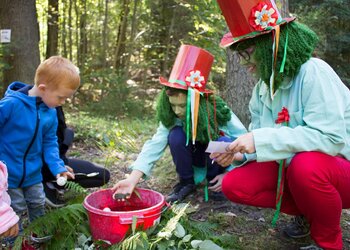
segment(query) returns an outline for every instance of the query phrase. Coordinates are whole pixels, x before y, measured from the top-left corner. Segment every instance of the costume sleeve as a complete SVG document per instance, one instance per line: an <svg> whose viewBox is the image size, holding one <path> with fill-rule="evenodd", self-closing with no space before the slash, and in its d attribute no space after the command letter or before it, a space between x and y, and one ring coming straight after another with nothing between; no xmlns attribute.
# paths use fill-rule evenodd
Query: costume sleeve
<svg viewBox="0 0 350 250"><path fill-rule="evenodd" d="M237 139L237 137L247 132L246 128L244 126L235 114L231 111L231 120L228 122L227 122L226 126L220 127L220 129L223 133L224 131L225 136L229 137L232 141L236 139Z"/></svg>
<svg viewBox="0 0 350 250"><path fill-rule="evenodd" d="M5 232L19 221L19 218L13 210L10 205L10 198L6 191L7 191L7 172L6 167L1 161L0 163L0 234L4 233Z"/></svg>
<svg viewBox="0 0 350 250"><path fill-rule="evenodd" d="M54 116L51 120L51 124L48 124L47 129L46 131L43 131L43 154L44 160L48 166L52 174L55 176L60 173L64 172L68 171L67 170L64 165L65 165L62 159L60 159L59 154L59 148L58 146L56 132L58 123L56 114L56 110L53 109L54 115Z"/></svg>
<svg viewBox="0 0 350 250"><path fill-rule="evenodd" d="M333 156L338 154L346 144L347 138L345 116L344 118L345 111L349 106L349 92L334 71L324 62L318 62L319 60L307 64L305 68L302 68L295 80L302 81L301 88L301 95L302 109L290 114L292 120L293 116L301 116L302 124L289 127L283 126L276 128L259 128L253 130L255 144L258 161L267 161L284 159L292 157L296 152L313 151L317 151L326 153Z"/></svg>
<svg viewBox="0 0 350 250"><path fill-rule="evenodd" d="M165 149L168 144L168 139L169 131L164 125L160 123L158 127L156 132L151 139L145 142L141 151L136 160L130 167L134 170L138 170L142 172L147 176L149 176L154 165L156 161L160 159Z"/></svg>

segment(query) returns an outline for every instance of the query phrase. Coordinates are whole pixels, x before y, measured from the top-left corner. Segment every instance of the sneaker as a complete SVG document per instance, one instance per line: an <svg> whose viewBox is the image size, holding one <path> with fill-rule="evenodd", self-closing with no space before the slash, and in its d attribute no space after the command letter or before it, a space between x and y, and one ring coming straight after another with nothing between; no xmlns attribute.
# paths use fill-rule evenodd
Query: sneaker
<svg viewBox="0 0 350 250"><path fill-rule="evenodd" d="M180 201L184 199L187 196L192 193L196 190L196 188L195 184L191 183L185 183L179 182L179 183L175 185L173 190L168 196L166 200L167 202L171 202Z"/></svg>
<svg viewBox="0 0 350 250"><path fill-rule="evenodd" d="M298 249L303 250L323 250L323 249L315 245L308 245L310 246L301 247Z"/></svg>
<svg viewBox="0 0 350 250"><path fill-rule="evenodd" d="M63 199L64 190L62 189L58 189L52 184L53 183L48 182L44 183L44 190L46 198L46 204L51 207L54 208L60 208L65 206L66 204Z"/></svg>
<svg viewBox="0 0 350 250"><path fill-rule="evenodd" d="M291 223L290 223L284 228L284 232L288 237L297 239L298 238L302 238L307 236L310 234L309 225L304 216L296 216L291 219Z"/></svg>

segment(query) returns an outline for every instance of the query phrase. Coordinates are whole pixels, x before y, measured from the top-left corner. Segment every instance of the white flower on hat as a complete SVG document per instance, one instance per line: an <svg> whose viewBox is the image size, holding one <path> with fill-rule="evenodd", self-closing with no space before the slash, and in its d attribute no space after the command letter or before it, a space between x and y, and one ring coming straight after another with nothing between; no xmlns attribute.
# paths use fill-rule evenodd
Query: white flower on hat
<svg viewBox="0 0 350 250"><path fill-rule="evenodd" d="M277 11L272 7L268 8L267 4L265 4L261 10L256 10L254 15L255 17L255 23L256 25L261 27L261 29L265 29L269 26L273 26L275 25L277 20L273 16L273 14Z"/></svg>
<svg viewBox="0 0 350 250"><path fill-rule="evenodd" d="M204 76L202 76L200 71L198 70L194 71L190 71L188 77L187 75L185 81L190 84L188 85L193 88L202 88L203 86L202 84L205 80Z"/></svg>

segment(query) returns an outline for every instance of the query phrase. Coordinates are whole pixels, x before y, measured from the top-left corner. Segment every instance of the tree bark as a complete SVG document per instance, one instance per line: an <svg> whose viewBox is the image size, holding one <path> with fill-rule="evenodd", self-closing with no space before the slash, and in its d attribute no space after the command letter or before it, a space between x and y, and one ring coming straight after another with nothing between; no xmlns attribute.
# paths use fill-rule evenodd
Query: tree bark
<svg viewBox="0 0 350 250"><path fill-rule="evenodd" d="M59 8L59 4L58 0L48 0L48 14L47 27L48 25L47 37L46 58L49 58L50 56L57 55L58 49L58 34L59 28L58 24Z"/></svg>
<svg viewBox="0 0 350 250"><path fill-rule="evenodd" d="M0 29L11 29L11 42L2 44L2 45L8 53L4 57L4 62L10 67L4 70L3 75L3 89L5 90L10 82L17 80L29 83L33 83L35 71L40 62L39 49L39 29L36 12L35 0L0 0Z"/></svg>
<svg viewBox="0 0 350 250"><path fill-rule="evenodd" d="M120 14L120 19L121 21L119 25L119 30L116 44L115 57L115 64L114 66L116 70L124 66L124 59L123 59L125 51L126 41L126 36L128 20L128 17L130 9L130 0L124 0L123 3L123 8L121 13Z"/></svg>
<svg viewBox="0 0 350 250"><path fill-rule="evenodd" d="M238 56L234 54L232 50L227 49L227 64L226 68L227 76L226 85L227 89L225 92L225 99L233 111L238 117L245 126L248 127L250 120L249 103L251 96L253 88L257 80L252 77L243 66L239 65Z"/></svg>

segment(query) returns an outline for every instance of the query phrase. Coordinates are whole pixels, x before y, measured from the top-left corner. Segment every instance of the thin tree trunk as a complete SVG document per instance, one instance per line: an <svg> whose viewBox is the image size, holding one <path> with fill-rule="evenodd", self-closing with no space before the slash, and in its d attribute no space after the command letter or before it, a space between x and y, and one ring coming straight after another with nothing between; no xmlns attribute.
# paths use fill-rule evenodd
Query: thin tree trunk
<svg viewBox="0 0 350 250"><path fill-rule="evenodd" d="M62 50L63 50L62 55L63 56L67 58L68 53L67 50L67 41L66 43L67 37L66 22L67 4L66 0L62 0L63 6L63 13L61 34L61 38Z"/></svg>
<svg viewBox="0 0 350 250"><path fill-rule="evenodd" d="M73 58L73 45L72 28L73 28L72 25L72 1L74 0L69 0L68 15L68 49L69 59L72 60Z"/></svg>
<svg viewBox="0 0 350 250"><path fill-rule="evenodd" d="M79 59L78 64L82 71L84 70L85 63L86 59L87 49L87 43L86 24L86 20L87 12L86 14L87 9L86 2L85 0L80 4L83 4L83 11L81 15L80 16L80 23L79 27L80 37L79 50L78 48Z"/></svg>
<svg viewBox="0 0 350 250"><path fill-rule="evenodd" d="M125 69L129 76L129 68L131 56L134 49L135 35L136 31L137 21L138 8L140 0L134 0L133 12L133 16L132 18L130 35L129 44L127 52L127 55L125 59Z"/></svg>
<svg viewBox="0 0 350 250"><path fill-rule="evenodd" d="M166 38L165 43L165 49L164 58L161 69L162 69L161 75L166 75L166 72L168 68L169 52L169 51L171 47L171 43L172 35L174 27L176 16L176 7L172 8L172 16L170 24Z"/></svg>
<svg viewBox="0 0 350 250"><path fill-rule="evenodd" d="M105 0L105 4L104 10L105 8L104 14L104 18L102 34L102 43L101 58L102 66L105 67L107 66L107 62L106 57L107 59L108 43L107 37L108 31L108 10L109 0Z"/></svg>
<svg viewBox="0 0 350 250"><path fill-rule="evenodd" d="M119 28L118 36L117 41L115 53L115 65L114 65L116 70L124 66L123 57L124 57L126 42L127 21L129 12L130 10L130 0L124 0L123 3L123 9L120 15L120 18L121 22Z"/></svg>
<svg viewBox="0 0 350 250"><path fill-rule="evenodd" d="M48 18L47 23L48 27L47 40L46 54L46 58L49 58L50 56L57 55L58 45L58 31L59 27L58 24L59 8L59 4L58 0L48 0Z"/></svg>
<svg viewBox="0 0 350 250"><path fill-rule="evenodd" d="M5 54L3 59L5 64L10 67L3 70L3 91L7 88L8 84L16 80L22 81L28 83L33 83L35 71L40 62L39 49L39 29L36 11L35 0L0 0L0 29L11 29L11 42L2 44Z"/></svg>

